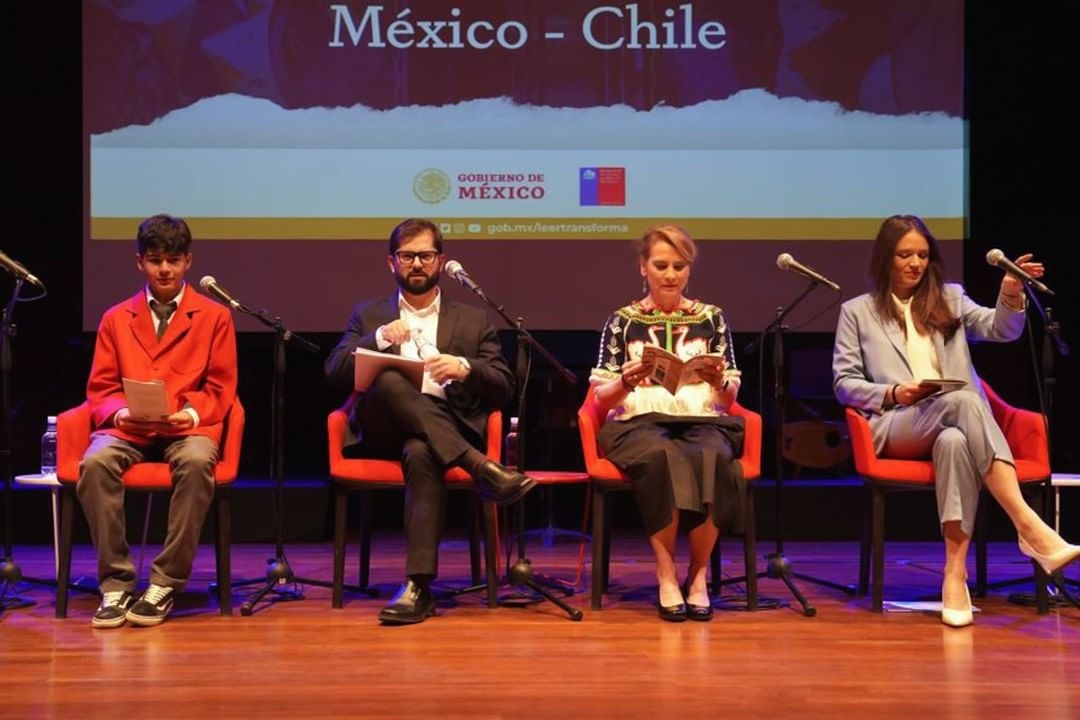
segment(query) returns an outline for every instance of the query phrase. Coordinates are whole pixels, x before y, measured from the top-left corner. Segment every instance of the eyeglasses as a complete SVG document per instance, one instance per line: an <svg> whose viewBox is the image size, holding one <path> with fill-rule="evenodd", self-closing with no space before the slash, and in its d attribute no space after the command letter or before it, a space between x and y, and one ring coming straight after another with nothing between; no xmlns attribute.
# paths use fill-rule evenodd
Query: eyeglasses
<svg viewBox="0 0 1080 720"><path fill-rule="evenodd" d="M422 265L429 266L435 262L440 253L434 251L412 252L406 251L397 251L394 255L398 263L403 266L412 265L415 259L419 259Z"/></svg>

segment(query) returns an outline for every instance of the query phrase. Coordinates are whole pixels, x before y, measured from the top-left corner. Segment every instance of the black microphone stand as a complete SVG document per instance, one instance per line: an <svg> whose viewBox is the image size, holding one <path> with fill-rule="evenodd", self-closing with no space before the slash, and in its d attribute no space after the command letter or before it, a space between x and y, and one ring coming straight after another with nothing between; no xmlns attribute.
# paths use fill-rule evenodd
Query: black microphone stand
<svg viewBox="0 0 1080 720"><path fill-rule="evenodd" d="M284 548L284 489L285 481L284 458L284 441L285 435L284 412L285 405L284 388L286 369L286 343L291 341L310 352L319 353L319 346L284 328L280 317L272 317L264 310L254 310L238 303L236 309L259 320L264 325L274 330L274 361L271 394L271 477L274 485L275 555L267 560L266 578L232 582L232 588L263 582L261 587L241 605L240 611L243 616L252 616L254 606L269 592L273 589L278 600L295 600L303 598L302 590L295 589L287 590L280 587L291 584L305 584L331 588L333 582L296 576L286 556ZM349 590L368 593L366 589L348 586Z"/></svg>
<svg viewBox="0 0 1080 720"><path fill-rule="evenodd" d="M32 606L34 601L7 592L21 582L47 586L55 586L55 582L23 576L21 568L13 557L12 487L14 473L10 389L10 380L12 369L11 339L16 333L16 327L13 322L13 312L24 282L22 278L16 278L14 290L0 318L0 411L3 419L3 432L0 436L0 454L4 462L4 555L0 570L0 612L6 609L17 609ZM43 297L43 293L28 300Z"/></svg>
<svg viewBox="0 0 1080 720"><path fill-rule="evenodd" d="M1056 384L1055 369L1055 352L1062 357L1069 356L1069 349L1061 334L1060 324L1053 316L1051 308L1042 306L1030 283L1024 282L1024 288L1028 297L1029 306L1035 308L1043 323L1043 333L1040 358L1036 360L1031 323L1027 327L1033 365L1040 380L1039 397L1040 411L1046 424L1047 454L1052 472L1043 485L1043 501L1042 514L1044 521L1054 516L1053 499L1055 492L1052 480L1053 454L1052 432L1054 428L1052 421L1054 388ZM1047 580L1060 592L1061 597L1053 596L1046 599L1046 603L1040 604L1039 593L1014 593L1009 595L1009 601L1019 604L1037 606L1040 614L1047 612L1050 605L1059 606L1070 604L1080 609L1080 602L1068 592L1068 585L1079 585L1065 577L1060 569L1052 575L1047 576ZM993 589L1028 582L1041 582L1043 571L1039 568L1036 575L1018 579L986 583L985 577L977 578L977 584L988 589ZM985 567L985 562L979 562L976 567Z"/></svg>
<svg viewBox="0 0 1080 720"><path fill-rule="evenodd" d="M12 367L11 340L16 334L16 327L12 321L16 302L27 302L45 297L45 288L41 285L41 293L30 298L18 298L23 288L24 278L16 276L14 290L0 316L0 413L3 417L3 433L0 437L0 454L3 458L4 504L4 538L3 561L0 565L0 612L30 607L33 601L14 594L9 595L7 591L20 583L56 587L56 581L33 578L28 578L15 560L13 550L15 529L11 519L12 507L12 484L14 480L14 453L12 439L11 402L11 375ZM72 582L70 588L89 592L93 591Z"/></svg>
<svg viewBox="0 0 1080 720"><path fill-rule="evenodd" d="M518 429L517 446L518 471L527 474L525 432L526 423L525 416L528 376L531 365L531 350L535 348L570 384L576 384L577 377L566 368L524 328L523 318L512 319L503 306L490 300L479 287L471 287L463 283L504 319L508 326L515 330L517 338L517 356L516 360ZM517 588L527 588L551 602L564 611L572 621L580 621L584 615L579 609L572 607L549 591L549 587L557 588L565 594L574 594L565 584L545 576L535 574L531 563L525 555L524 544L524 500L519 500L518 504L518 560L508 569L508 584Z"/></svg>
<svg viewBox="0 0 1080 720"><path fill-rule="evenodd" d="M508 583L517 588L525 587L558 606L574 621L580 621L583 616L581 611L568 605L562 600L551 593L550 589L556 590L567 596L574 594L574 590L566 583L544 575L536 575L525 552L526 537L524 500L517 502L517 561L508 568ZM516 462L519 472L526 472L525 423L526 400L528 379L531 366L531 348L535 347L541 354L563 377L567 382L576 383L577 377L563 366L523 328L524 319L519 316L514 324L517 336L516 374L518 379L517 396L518 427L516 440L517 454ZM510 322L499 306L498 311Z"/></svg>
<svg viewBox="0 0 1080 720"><path fill-rule="evenodd" d="M12 321L14 305L21 289L23 280L16 280L14 291L0 319L0 372L2 376L0 391L2 395L2 413L4 425L0 454L4 458L5 534L4 558L0 570L0 579L3 583L0 595L0 612L9 607L20 608L32 605L32 601L14 595L9 597L7 593L9 586L13 588L23 579L21 569L13 557L12 496L13 470L11 421L10 416L10 374L12 367L10 340L15 334L16 329Z"/></svg>
<svg viewBox="0 0 1080 720"><path fill-rule="evenodd" d="M782 518L782 502L784 486L783 430L785 414L784 361L783 334L788 329L783 320L820 283L812 279L807 287L786 307L777 307L775 318L761 333L758 339L747 346L743 352L750 353L761 345L763 350L764 341L771 333L772 339L774 420L775 526L775 552L766 555L766 570L758 573L757 578L765 577L782 580L794 597L798 600L806 617L814 617L817 611L795 585L792 578L797 578L842 591L849 595L856 595L855 587L795 572L784 553L784 536ZM743 577L726 579L717 584L739 583L747 579Z"/></svg>

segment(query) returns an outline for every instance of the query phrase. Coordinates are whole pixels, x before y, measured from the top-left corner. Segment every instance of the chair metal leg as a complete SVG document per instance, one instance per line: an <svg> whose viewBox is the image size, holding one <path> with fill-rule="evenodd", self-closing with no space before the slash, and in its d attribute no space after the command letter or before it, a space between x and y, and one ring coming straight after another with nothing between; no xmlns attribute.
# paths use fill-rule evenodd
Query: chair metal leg
<svg viewBox="0 0 1080 720"><path fill-rule="evenodd" d="M859 563L858 596L863 597L869 595L872 523L873 486L870 482L866 481L863 486L865 510L863 518L860 541Z"/></svg>
<svg viewBox="0 0 1080 720"><path fill-rule="evenodd" d="M232 615L231 581L231 488L227 486L220 486L215 489L215 496L214 503L216 507L215 518L216 531L215 538L215 548L219 610L222 615Z"/></svg>
<svg viewBox="0 0 1080 720"><path fill-rule="evenodd" d="M483 517L486 579L487 593L487 603L489 608L494 608L498 606L498 594L499 579L497 551L498 547L497 531L497 511L494 503L484 501L481 505Z"/></svg>
<svg viewBox="0 0 1080 720"><path fill-rule="evenodd" d="M756 569L756 531L754 486L751 482L747 484L745 500L746 516L744 524L744 567L746 579L746 603L748 612L757 610L758 600L758 590L757 585L758 575Z"/></svg>
<svg viewBox="0 0 1080 720"><path fill-rule="evenodd" d="M332 595L332 608L343 608L346 521L348 493L340 484L335 483L335 508Z"/></svg>
<svg viewBox="0 0 1080 720"><path fill-rule="evenodd" d="M61 490L60 543L59 563L57 575L55 617L61 619L67 617L68 593L72 558L73 508L74 488L66 484Z"/></svg>
<svg viewBox="0 0 1080 720"><path fill-rule="evenodd" d="M484 520L484 514L479 497L474 497L470 507L469 542L470 576L472 585L478 585L482 583L480 537L484 532L481 526Z"/></svg>
<svg viewBox="0 0 1080 720"><path fill-rule="evenodd" d="M596 610L602 610L602 597L607 588L607 555L605 551L609 542L609 530L606 526L606 512L604 492L594 482L592 490L593 497L593 533L591 595L591 609Z"/></svg>
<svg viewBox="0 0 1080 720"><path fill-rule="evenodd" d="M871 538L872 554L872 609L876 612L883 612L883 583L884 561L885 523L885 491L875 484L872 491L871 512L872 540Z"/></svg>
<svg viewBox="0 0 1080 720"><path fill-rule="evenodd" d="M372 540L372 507L375 495L374 491L363 489L359 491L360 504L360 531L359 568L358 583L361 588L370 588L370 564ZM343 514L343 534L346 521Z"/></svg>

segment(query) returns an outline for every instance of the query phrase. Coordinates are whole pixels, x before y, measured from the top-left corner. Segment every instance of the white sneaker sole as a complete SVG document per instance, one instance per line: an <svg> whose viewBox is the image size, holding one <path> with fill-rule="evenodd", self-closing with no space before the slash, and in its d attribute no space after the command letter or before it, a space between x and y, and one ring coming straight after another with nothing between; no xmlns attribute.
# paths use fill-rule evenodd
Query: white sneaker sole
<svg viewBox="0 0 1080 720"><path fill-rule="evenodd" d="M123 626L127 619L126 615L122 615L117 618L106 620L100 620L97 618L92 618L92 627L102 629L111 629Z"/></svg>
<svg viewBox="0 0 1080 720"><path fill-rule="evenodd" d="M166 618L168 614L168 610L164 615L145 616L129 613L125 616L127 621L136 626L147 627L155 626L161 624Z"/></svg>

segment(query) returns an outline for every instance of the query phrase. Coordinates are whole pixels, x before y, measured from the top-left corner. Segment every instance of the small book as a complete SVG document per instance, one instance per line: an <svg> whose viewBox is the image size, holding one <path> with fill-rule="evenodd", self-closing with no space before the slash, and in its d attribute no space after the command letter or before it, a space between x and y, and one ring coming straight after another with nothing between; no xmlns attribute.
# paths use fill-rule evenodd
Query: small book
<svg viewBox="0 0 1080 720"><path fill-rule="evenodd" d="M134 420L143 421L159 421L166 420L171 414L163 380L140 381L124 377L122 381L130 415Z"/></svg>
<svg viewBox="0 0 1080 720"><path fill-rule="evenodd" d="M722 370L726 367L726 358L720 353L701 354L685 360L662 348L652 345L647 345L643 348L641 361L650 368L650 380L666 389L673 394L684 384L703 381L699 373L701 369L712 367Z"/></svg>
<svg viewBox="0 0 1080 720"><path fill-rule="evenodd" d="M389 353L357 348L354 353L354 389L359 392L365 391L372 383L379 373L388 368L396 369L406 376L418 389L422 387L424 367L425 363L421 360L408 358Z"/></svg>
<svg viewBox="0 0 1080 720"><path fill-rule="evenodd" d="M930 391L931 395L938 395L961 389L970 384L968 381L957 379L940 378L938 379L924 379L918 381L919 390Z"/></svg>

